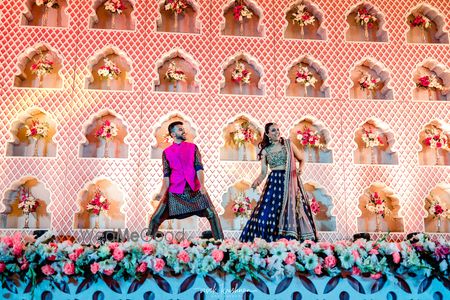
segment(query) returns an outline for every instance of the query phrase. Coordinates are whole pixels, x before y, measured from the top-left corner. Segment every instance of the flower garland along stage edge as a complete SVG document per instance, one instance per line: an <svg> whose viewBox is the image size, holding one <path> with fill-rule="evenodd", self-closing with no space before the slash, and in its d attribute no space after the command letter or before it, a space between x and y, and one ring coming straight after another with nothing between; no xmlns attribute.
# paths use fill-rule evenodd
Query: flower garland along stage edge
<svg viewBox="0 0 450 300"><path fill-rule="evenodd" d="M20 282L30 282L32 289L44 280L60 289L63 282L67 289L67 282L81 282L82 290L87 288L100 279L116 292L120 280L139 282L138 288L148 278L154 278L160 287L164 274L187 274L205 276L217 272L224 272L242 282L246 275L250 275L256 287L266 279L272 281L296 276L312 284L311 280L307 278L330 277L326 289L332 290L337 286L331 282L345 278L355 283L355 277L372 278L372 293L381 289L389 276L394 276L403 290L410 289L405 279L416 276L427 286L421 288L426 290L434 279L441 281L450 291L450 242L442 238L433 241L423 234L416 235L413 240L394 243L382 239L378 241L368 241L361 239L354 241L322 242L281 240L269 243L257 238L253 243L243 243L230 239L222 241L196 239L190 240L152 240L141 242L109 242L103 245L83 245L66 241L60 243L42 242L42 237L35 241L29 237L22 237L19 232L13 235L0 238L0 246L2 250L0 258L0 277L4 285L7 284L9 290Z"/></svg>

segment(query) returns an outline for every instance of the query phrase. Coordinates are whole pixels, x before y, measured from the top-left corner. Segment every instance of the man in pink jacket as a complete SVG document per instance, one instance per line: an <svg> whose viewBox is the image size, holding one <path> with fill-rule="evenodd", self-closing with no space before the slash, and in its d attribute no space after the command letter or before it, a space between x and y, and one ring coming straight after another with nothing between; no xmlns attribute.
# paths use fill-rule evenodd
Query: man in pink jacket
<svg viewBox="0 0 450 300"><path fill-rule="evenodd" d="M213 205L208 195L204 185L204 176L200 153L198 147L192 143L186 142L186 135L182 122L174 122L169 125L168 130L174 141L173 145L165 149L162 156L164 179L160 192L156 198L161 201L150 221L149 227L150 235L154 236L162 222L168 219L183 219L195 215L202 217L206 217L210 223L213 236L216 239L223 239L223 234L220 222Z"/></svg>

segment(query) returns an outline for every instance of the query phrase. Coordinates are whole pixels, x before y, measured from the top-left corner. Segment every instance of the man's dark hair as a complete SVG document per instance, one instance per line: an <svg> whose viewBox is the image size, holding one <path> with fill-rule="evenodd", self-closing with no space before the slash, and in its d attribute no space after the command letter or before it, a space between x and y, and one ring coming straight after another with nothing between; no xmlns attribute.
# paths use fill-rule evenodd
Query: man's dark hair
<svg viewBox="0 0 450 300"><path fill-rule="evenodd" d="M170 123L168 127L168 128L169 135L172 135L171 134L176 126L181 125L183 125L183 122L179 121L175 121L175 122Z"/></svg>

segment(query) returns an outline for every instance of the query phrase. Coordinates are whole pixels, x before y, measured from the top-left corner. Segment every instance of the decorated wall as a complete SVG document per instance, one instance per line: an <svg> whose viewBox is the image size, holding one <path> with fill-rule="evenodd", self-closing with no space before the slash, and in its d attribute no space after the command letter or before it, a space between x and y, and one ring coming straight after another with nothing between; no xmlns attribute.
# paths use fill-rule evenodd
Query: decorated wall
<svg viewBox="0 0 450 300"><path fill-rule="evenodd" d="M390 232L395 240L409 232L424 231L449 235L450 183L450 95L450 54L449 37L450 7L445 1L431 0L426 3L414 0L372 1L329 0L305 1L281 0L247 0L244 4L249 12L236 19L235 2L230 0L188 0L182 12L167 10L163 1L125 1L121 13L108 11L103 0L64 0L56 7L39 6L32 0L2 0L0 4L1 57L0 168L0 226L5 233L22 228L52 228L64 234L78 235L83 228L126 228L139 231L145 228L156 204L151 200L159 190L162 176L161 153L170 143L164 128L173 120L185 121L189 140L199 145L205 166L206 184L229 237L238 237L241 224L234 220L233 206L238 198L254 205L258 194L248 188L259 172L260 164L256 160L256 147L266 122L276 122L285 137L289 137L304 150L307 162L303 177L306 189L319 206L316 218L321 237L326 240L346 238L357 232ZM209 228L206 219L193 219L163 223L165 229L185 229L192 235ZM109 209L98 217L86 205L97 196L108 199ZM31 196L40 204L27 214L20 206L21 199ZM374 213L370 203L378 200L387 207L385 218ZM252 133L251 138L241 139L242 132ZM436 205L440 205L445 213L436 214Z"/></svg>

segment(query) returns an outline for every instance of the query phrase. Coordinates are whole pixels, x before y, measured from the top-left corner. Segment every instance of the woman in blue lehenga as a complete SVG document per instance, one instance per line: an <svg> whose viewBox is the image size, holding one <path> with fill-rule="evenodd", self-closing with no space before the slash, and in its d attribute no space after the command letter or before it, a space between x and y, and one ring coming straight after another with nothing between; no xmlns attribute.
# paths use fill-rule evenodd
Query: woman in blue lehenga
<svg viewBox="0 0 450 300"><path fill-rule="evenodd" d="M260 150L258 157L261 161L261 172L252 185L252 189L260 185L267 175L268 165L271 170L259 202L253 211L249 220L244 228L239 241L246 242L251 242L256 238L260 238L270 242L283 238L301 240L317 240L316 228L314 223L308 198L300 178L297 173L296 163L297 159L300 163L299 173L301 174L304 164L303 153L288 139L281 138L279 129L277 125L273 123L269 123L265 125L265 131L263 139L259 146Z"/></svg>

